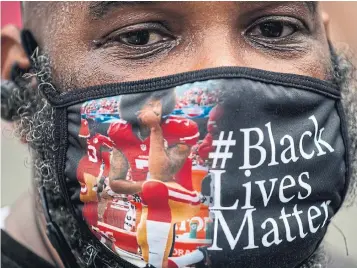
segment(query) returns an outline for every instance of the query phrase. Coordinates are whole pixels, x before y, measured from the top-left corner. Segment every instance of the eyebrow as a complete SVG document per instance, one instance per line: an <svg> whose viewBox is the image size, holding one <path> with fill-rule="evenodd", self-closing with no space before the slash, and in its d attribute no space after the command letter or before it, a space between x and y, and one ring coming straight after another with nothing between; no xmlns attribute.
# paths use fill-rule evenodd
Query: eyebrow
<svg viewBox="0 0 357 268"><path fill-rule="evenodd" d="M95 19L100 19L102 18L109 13L112 9L116 8L132 7L144 5L151 5L155 3L156 2L148 1L94 1L89 3L89 11L91 16Z"/></svg>
<svg viewBox="0 0 357 268"><path fill-rule="evenodd" d="M306 5L312 14L315 14L316 13L317 5L319 3L312 1L303 1Z"/></svg>
<svg viewBox="0 0 357 268"><path fill-rule="evenodd" d="M89 5L89 11L91 16L95 19L100 19L102 18L109 13L112 9L116 8L132 7L146 5L152 5L156 3L160 3L161 2L145 1L92 1ZM301 3L304 3L312 14L316 14L317 2L311 1L304 1Z"/></svg>

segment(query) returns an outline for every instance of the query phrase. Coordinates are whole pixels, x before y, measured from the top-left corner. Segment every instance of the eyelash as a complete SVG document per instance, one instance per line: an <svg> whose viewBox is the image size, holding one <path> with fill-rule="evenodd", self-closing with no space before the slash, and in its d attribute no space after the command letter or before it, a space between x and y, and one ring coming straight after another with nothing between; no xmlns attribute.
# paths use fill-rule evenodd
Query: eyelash
<svg viewBox="0 0 357 268"><path fill-rule="evenodd" d="M293 57L294 54L298 53L299 55L306 52L308 42L307 42L309 34L311 33L311 30L307 24L302 20L298 19L294 17L286 16L268 16L259 18L254 21L248 26L246 30L241 33L246 42L250 44L257 49L265 51L265 53L278 53L279 57L285 56L289 57ZM264 23L281 23L285 27L291 27L292 33L282 37L266 37L262 35L260 36L253 35L252 32L255 28L263 24Z"/></svg>
<svg viewBox="0 0 357 268"><path fill-rule="evenodd" d="M132 25L122 28L111 33L105 36L98 40L94 40L94 45L98 48L104 48L113 49L112 54L123 59L137 60L152 57L157 55L165 51L170 50L174 46L176 42L176 38L162 22L149 22ZM130 34L133 33L143 32L145 31L149 32L150 35L155 34L162 36L163 40L151 44L139 45L133 45L123 41L124 35L128 38L130 38Z"/></svg>
<svg viewBox="0 0 357 268"><path fill-rule="evenodd" d="M125 27L111 33L94 42L95 46L105 48L112 47L116 48L115 53L120 54L121 58L134 59L144 58L156 55L166 50L173 48L177 39L163 23L155 21L151 22L142 23ZM253 23L252 22L242 34L247 41L255 45L273 50L299 50L298 42L301 41L302 34L308 32L309 29L305 23L298 19L286 16L270 16L256 19ZM271 38L252 34L252 31L264 23L281 23L285 27L290 27L294 31L288 36ZM134 33L144 32L146 30L151 35L156 34L163 39L151 44L135 45L123 41L124 38L130 38L130 33ZM158 36L154 35L154 39ZM120 46L119 51L117 48Z"/></svg>
<svg viewBox="0 0 357 268"><path fill-rule="evenodd" d="M309 31L308 27L305 23L298 19L292 17L282 16L272 16L268 17L263 17L256 20L245 30L243 34L252 38L257 39L263 40L264 39L268 40L268 38L270 42L275 42L273 41L279 42L287 38L291 39L295 34L300 33L305 33ZM293 33L285 37L270 38L262 37L258 37L251 34L252 31L257 27L263 24L264 23L280 23L284 26L287 26L292 28L293 29Z"/></svg>
<svg viewBox="0 0 357 268"><path fill-rule="evenodd" d="M147 47L144 45L138 46L127 44L122 41L123 35L128 35L131 33L135 33L144 31L148 31L151 35L155 33L163 36L164 41L169 41L175 39L175 38L170 32L162 23L158 22L149 22L147 23L143 23L129 26L125 27L113 32L106 36L100 39L95 41L96 46L104 46L110 45L113 43L120 43L123 45L130 47L137 47L135 48L143 47ZM148 47L153 46L151 44L146 46Z"/></svg>

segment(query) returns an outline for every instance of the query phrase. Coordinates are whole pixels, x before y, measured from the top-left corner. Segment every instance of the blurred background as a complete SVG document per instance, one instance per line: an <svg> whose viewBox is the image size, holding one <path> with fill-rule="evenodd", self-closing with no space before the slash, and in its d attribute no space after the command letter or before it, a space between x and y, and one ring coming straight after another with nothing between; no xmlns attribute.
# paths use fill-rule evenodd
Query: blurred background
<svg viewBox="0 0 357 268"><path fill-rule="evenodd" d="M30 173L30 158L27 146L19 141L14 135L11 124L1 121L1 207L11 205L23 192L28 191L31 184ZM330 15L330 36L336 47L344 51L349 50L357 55L357 2L344 2L321 2L322 8ZM344 208L337 214L329 228L326 240L333 250L340 251L342 255L346 255L357 262L357 236L355 228L357 220L357 205L348 208ZM1 2L1 26L11 23L21 27L20 2ZM351 60L356 60L357 58L353 58L351 53Z"/></svg>

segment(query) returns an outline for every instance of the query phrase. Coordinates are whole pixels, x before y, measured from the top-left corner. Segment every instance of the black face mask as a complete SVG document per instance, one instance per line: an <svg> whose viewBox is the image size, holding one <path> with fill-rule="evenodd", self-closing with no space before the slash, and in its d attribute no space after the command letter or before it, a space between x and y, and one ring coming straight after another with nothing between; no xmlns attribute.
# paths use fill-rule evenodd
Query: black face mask
<svg viewBox="0 0 357 268"><path fill-rule="evenodd" d="M310 257L322 241L330 221L341 205L346 193L348 182L348 162L346 128L338 89L331 83L312 78L290 74L274 73L250 68L227 67L199 71L140 81L97 86L60 93L53 91L44 92L49 102L55 109L56 136L58 141L57 170L59 185L83 232L90 232L99 245L112 253L117 262L134 267L184 267L188 266L237 267L297 267ZM55 244L66 243L59 230L49 230ZM48 216L49 225L56 225ZM62 244L57 249L67 247Z"/></svg>

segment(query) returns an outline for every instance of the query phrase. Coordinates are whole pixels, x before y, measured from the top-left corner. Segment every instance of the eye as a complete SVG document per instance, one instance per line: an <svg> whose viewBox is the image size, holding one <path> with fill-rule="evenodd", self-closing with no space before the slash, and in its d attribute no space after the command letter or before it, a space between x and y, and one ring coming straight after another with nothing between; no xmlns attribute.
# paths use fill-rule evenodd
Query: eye
<svg viewBox="0 0 357 268"><path fill-rule="evenodd" d="M276 21L266 21L255 24L252 28L248 30L248 35L259 38L270 39L277 39L287 37L293 35L297 30L298 32L299 27L290 22L282 21L274 20Z"/></svg>
<svg viewBox="0 0 357 268"><path fill-rule="evenodd" d="M134 46L142 46L151 45L170 39L155 31L147 30L136 30L138 31L133 31L121 34L118 37L119 41L127 45Z"/></svg>
<svg viewBox="0 0 357 268"><path fill-rule="evenodd" d="M173 37L169 31L161 24L157 22L151 23L145 23L134 25L128 26L113 32L105 37L101 39L96 41L96 45L123 44L133 48L148 47L162 44L167 42L173 40Z"/></svg>
<svg viewBox="0 0 357 268"><path fill-rule="evenodd" d="M166 21L158 21L154 22L148 22L130 25L113 31L96 40L92 40L96 49L104 49L104 50L117 58L135 60L145 59L172 49L177 43L177 37L170 29Z"/></svg>

